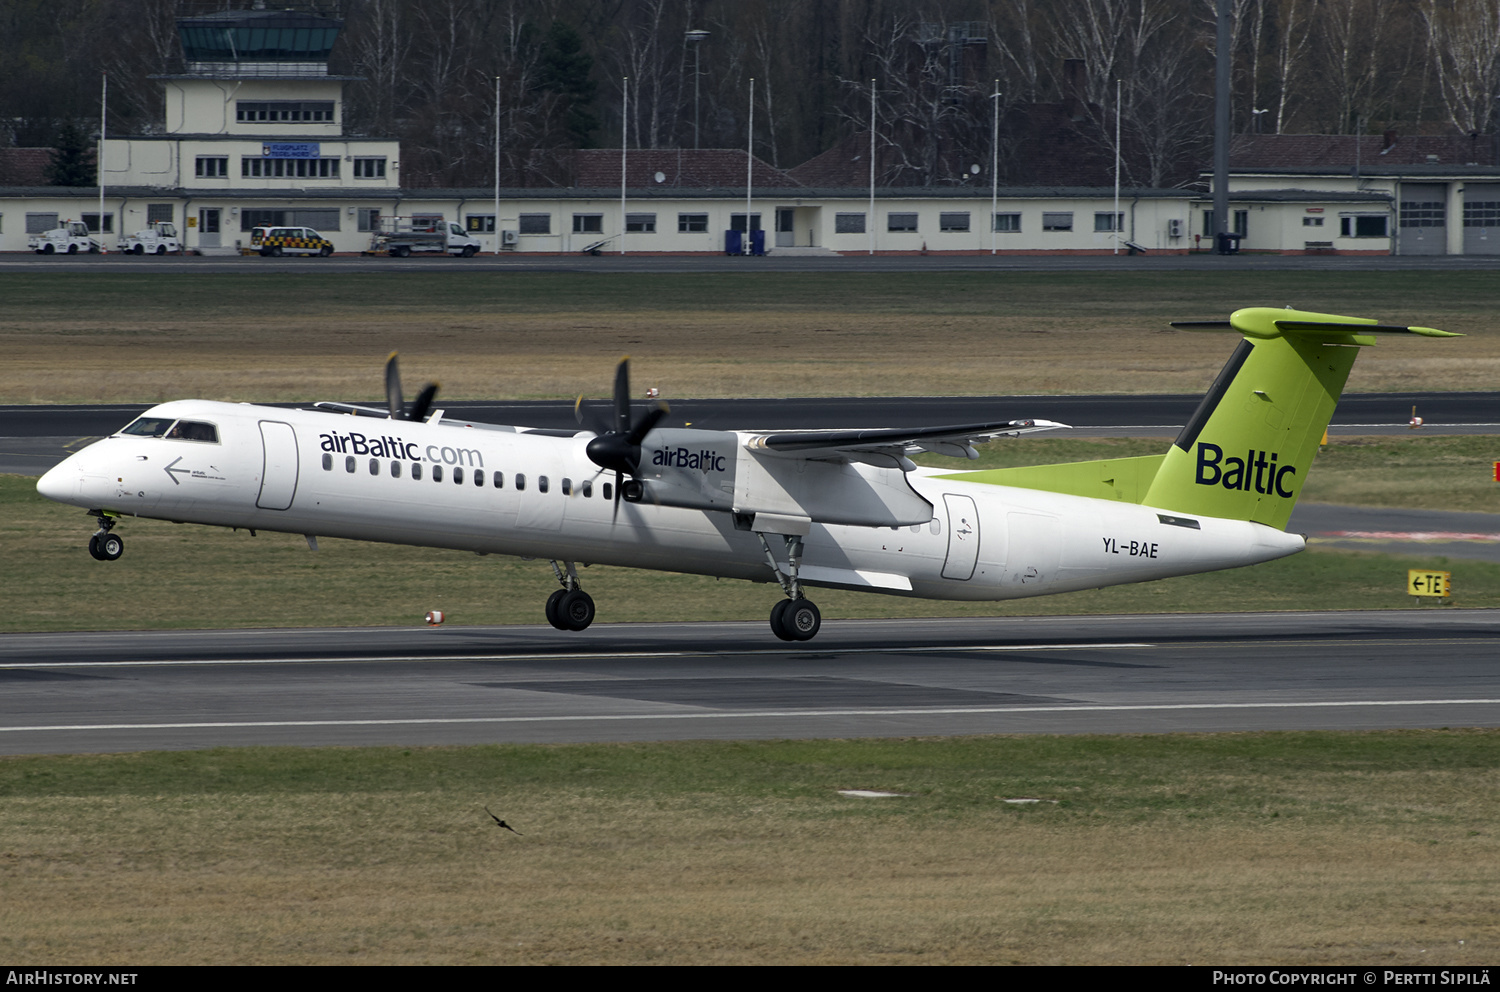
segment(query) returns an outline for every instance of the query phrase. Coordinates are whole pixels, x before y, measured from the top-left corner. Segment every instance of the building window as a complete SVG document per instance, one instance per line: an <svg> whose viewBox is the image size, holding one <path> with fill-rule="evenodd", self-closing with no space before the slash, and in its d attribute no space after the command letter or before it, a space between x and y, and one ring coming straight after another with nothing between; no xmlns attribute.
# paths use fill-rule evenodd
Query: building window
<svg viewBox="0 0 1500 992"><path fill-rule="evenodd" d="M99 213L82 213L81 218L90 233L100 233L99 224ZM104 214L103 233L112 233L114 229L112 212Z"/></svg>
<svg viewBox="0 0 1500 992"><path fill-rule="evenodd" d="M1324 226L1324 218L1321 216L1309 216L1302 219L1303 226L1308 227L1320 227Z"/></svg>
<svg viewBox="0 0 1500 992"><path fill-rule="evenodd" d="M576 214L572 214L572 227L573 233L591 233L595 234L602 233L602 214Z"/></svg>
<svg viewBox="0 0 1500 992"><path fill-rule="evenodd" d="M1367 238L1388 238L1388 214L1381 214L1355 215L1344 215L1340 217L1342 237Z"/></svg>
<svg viewBox="0 0 1500 992"><path fill-rule="evenodd" d="M940 231L949 232L968 232L970 228L970 212L941 212L940 217Z"/></svg>
<svg viewBox="0 0 1500 992"><path fill-rule="evenodd" d="M387 159L383 157L373 158L354 158L353 163L353 174L355 178L386 178L386 165Z"/></svg>
<svg viewBox="0 0 1500 992"><path fill-rule="evenodd" d="M706 233L708 229L708 215L704 213L678 213L678 233Z"/></svg>
<svg viewBox="0 0 1500 992"><path fill-rule="evenodd" d="M196 159L195 175L200 178L228 178L228 157L202 156Z"/></svg>
<svg viewBox="0 0 1500 992"><path fill-rule="evenodd" d="M745 214L740 213L738 214L731 214L729 229L742 232L746 231L745 224ZM754 213L750 215L750 231L756 231L762 230L761 217L760 213Z"/></svg>
<svg viewBox="0 0 1500 992"><path fill-rule="evenodd" d="M848 234L861 234L866 233L866 214L862 212L835 213L835 233Z"/></svg>
<svg viewBox="0 0 1500 992"><path fill-rule="evenodd" d="M550 214L544 213L521 213L518 219L518 229L520 234L539 235L550 234Z"/></svg>
<svg viewBox="0 0 1500 992"><path fill-rule="evenodd" d="M918 228L918 213L889 213L888 218L887 232L916 232Z"/></svg>
<svg viewBox="0 0 1500 992"><path fill-rule="evenodd" d="M238 101L236 107L236 120L241 123L328 123L334 121L334 103L330 101L276 101L260 102Z"/></svg>
<svg viewBox="0 0 1500 992"><path fill-rule="evenodd" d="M1463 211L1463 226L1468 227L1473 227L1490 229L1500 227L1500 201L1465 200Z"/></svg>
<svg viewBox="0 0 1500 992"><path fill-rule="evenodd" d="M377 208L358 208L357 215L358 231L363 232L374 232L380 230L381 211Z"/></svg>
<svg viewBox="0 0 1500 992"><path fill-rule="evenodd" d="M59 224L57 213L26 213L26 234L40 234L57 228Z"/></svg>
<svg viewBox="0 0 1500 992"><path fill-rule="evenodd" d="M1233 232L1242 236L1246 236L1248 231L1248 210L1235 210L1233 213Z"/></svg>
<svg viewBox="0 0 1500 992"><path fill-rule="evenodd" d="M1073 230L1073 212L1044 212L1042 216L1042 231L1068 232Z"/></svg>
<svg viewBox="0 0 1500 992"><path fill-rule="evenodd" d="M626 215L625 229L627 233L656 233L656 215L652 213L631 213Z"/></svg>
<svg viewBox="0 0 1500 992"><path fill-rule="evenodd" d="M1004 233L1021 233L1021 213L994 213L992 231Z"/></svg>
<svg viewBox="0 0 1500 992"><path fill-rule="evenodd" d="M1123 213L1107 212L1095 212L1094 217L1094 229L1095 233L1119 232L1123 230Z"/></svg>
<svg viewBox="0 0 1500 992"><path fill-rule="evenodd" d="M494 215L481 215L471 214L466 216L466 230L471 234L493 234L496 229L496 219Z"/></svg>
<svg viewBox="0 0 1500 992"><path fill-rule="evenodd" d="M172 222L174 218L174 204L168 203L164 204L147 204L147 223L152 224L160 222Z"/></svg>
<svg viewBox="0 0 1500 992"><path fill-rule="evenodd" d="M338 178L340 174L340 158L299 159L270 158L243 156L241 176L251 178Z"/></svg>
<svg viewBox="0 0 1500 992"><path fill-rule="evenodd" d="M1400 204L1400 216L1399 223L1401 227L1446 227L1446 211L1443 201L1405 201ZM1466 203L1466 218L1468 205Z"/></svg>

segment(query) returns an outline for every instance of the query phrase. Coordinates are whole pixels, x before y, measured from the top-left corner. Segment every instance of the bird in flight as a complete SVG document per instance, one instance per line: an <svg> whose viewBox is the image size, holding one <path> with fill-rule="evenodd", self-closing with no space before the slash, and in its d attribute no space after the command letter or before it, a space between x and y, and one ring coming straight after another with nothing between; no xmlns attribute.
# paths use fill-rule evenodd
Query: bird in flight
<svg viewBox="0 0 1500 992"><path fill-rule="evenodd" d="M496 823L500 827L510 831L520 836L523 836L512 827L504 821L497 817L485 806L485 811Z"/></svg>

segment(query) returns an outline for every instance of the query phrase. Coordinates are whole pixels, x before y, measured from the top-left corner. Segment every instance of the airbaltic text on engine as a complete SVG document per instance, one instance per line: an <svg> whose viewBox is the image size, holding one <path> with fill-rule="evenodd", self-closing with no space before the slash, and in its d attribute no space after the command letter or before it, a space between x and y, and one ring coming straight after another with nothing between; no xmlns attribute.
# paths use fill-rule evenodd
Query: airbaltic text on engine
<svg viewBox="0 0 1500 992"><path fill-rule="evenodd" d="M706 473L710 471L725 472L725 456L709 449L693 452L686 448L679 447L675 449L666 448L656 451L652 459L652 464L657 466L696 469Z"/></svg>
<svg viewBox="0 0 1500 992"><path fill-rule="evenodd" d="M397 437L384 436L372 438L357 432L345 434L320 434L322 451L378 457L403 458L414 461L426 461L451 465L465 465L482 468L484 464L481 451L474 449L429 445L423 450L416 444Z"/></svg>
<svg viewBox="0 0 1500 992"><path fill-rule="evenodd" d="M1251 490L1268 495L1274 491L1277 495L1290 499L1294 493L1282 484L1288 474L1295 475L1296 469L1291 465L1277 466L1277 453L1269 453L1269 462L1265 451L1248 450L1246 458L1232 457L1225 459L1222 447L1206 442L1199 442L1195 482L1200 485L1221 485L1226 489L1247 491Z"/></svg>

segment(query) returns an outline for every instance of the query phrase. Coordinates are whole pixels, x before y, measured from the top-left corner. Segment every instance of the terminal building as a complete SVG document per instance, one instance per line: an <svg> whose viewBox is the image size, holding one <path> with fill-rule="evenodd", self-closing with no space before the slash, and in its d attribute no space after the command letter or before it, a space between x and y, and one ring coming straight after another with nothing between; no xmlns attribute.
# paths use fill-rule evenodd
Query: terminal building
<svg viewBox="0 0 1500 992"><path fill-rule="evenodd" d="M1096 254L1132 250L1167 253L1212 250L1212 199L1207 175L1198 189L1121 189L1092 184L993 188L978 175L971 185L867 189L823 159L786 171L755 159L747 172L745 150L582 150L572 153L571 185L542 189L432 189L403 186L400 143L346 134L345 77L329 74L329 57L343 24L339 19L308 11L254 9L179 18L182 70L156 77L165 91L165 118L162 133L105 137L102 150L103 216L97 187L55 187L23 182L0 187L0 251L25 251L28 235L81 219L112 249L123 236L157 221L174 221L188 251L234 254L257 225L314 227L343 253L366 250L382 217L440 219L460 224L490 252L715 253L749 233L766 251L794 254L919 253ZM1377 137L1241 136L1230 158L1231 222L1242 250L1291 254L1500 254L1500 171L1492 151L1467 137L1398 139Z"/></svg>

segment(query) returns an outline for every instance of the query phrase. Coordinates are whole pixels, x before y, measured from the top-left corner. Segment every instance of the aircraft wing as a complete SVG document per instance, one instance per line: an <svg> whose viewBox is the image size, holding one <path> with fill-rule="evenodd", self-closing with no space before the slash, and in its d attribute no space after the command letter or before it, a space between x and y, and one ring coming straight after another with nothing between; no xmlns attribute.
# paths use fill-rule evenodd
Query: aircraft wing
<svg viewBox="0 0 1500 992"><path fill-rule="evenodd" d="M865 453L900 455L925 451L961 457L976 458L972 445L1002 436L1016 436L1037 431L1065 428L1070 426L1052 421L1027 419L993 423L939 426L922 428L793 431L769 433L755 436L745 445L751 450L806 457L855 456Z"/></svg>

